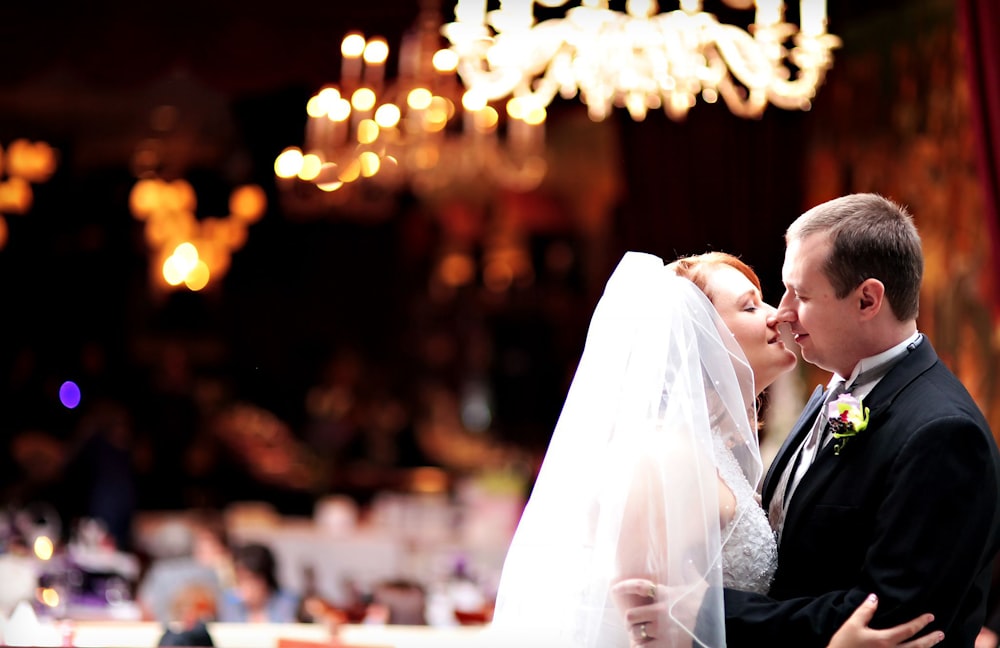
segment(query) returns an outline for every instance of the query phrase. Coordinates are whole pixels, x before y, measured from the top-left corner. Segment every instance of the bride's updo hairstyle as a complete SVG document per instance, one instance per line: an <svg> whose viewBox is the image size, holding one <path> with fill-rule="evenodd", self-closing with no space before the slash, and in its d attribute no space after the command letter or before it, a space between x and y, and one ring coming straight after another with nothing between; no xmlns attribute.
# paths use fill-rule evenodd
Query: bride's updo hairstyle
<svg viewBox="0 0 1000 648"><path fill-rule="evenodd" d="M754 285L758 292L762 291L760 282L758 277L748 265L738 258L730 254L722 252L708 252L703 254L684 257L677 259L666 266L678 275L691 281L714 303L714 297L707 288L708 278L713 269L721 265L727 265L734 268L743 274Z"/></svg>

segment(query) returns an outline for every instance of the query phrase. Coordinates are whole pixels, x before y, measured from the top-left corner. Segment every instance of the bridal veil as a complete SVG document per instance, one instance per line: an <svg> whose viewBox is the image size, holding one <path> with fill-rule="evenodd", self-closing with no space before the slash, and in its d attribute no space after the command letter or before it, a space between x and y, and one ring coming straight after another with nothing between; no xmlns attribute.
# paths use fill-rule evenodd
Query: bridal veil
<svg viewBox="0 0 1000 648"><path fill-rule="evenodd" d="M506 645L585 646L599 648L628 645L627 628L610 595L611 587L623 577L643 577L670 588L672 603L657 621L680 631L682 645L725 647L721 546L727 539L720 528L718 454L723 447L733 454L751 485L758 486L762 470L756 434L755 395L751 371L740 348L706 296L691 281L679 277L656 256L629 251L614 271L593 315L582 356L529 499L509 548L500 581L493 623L487 633Z"/></svg>

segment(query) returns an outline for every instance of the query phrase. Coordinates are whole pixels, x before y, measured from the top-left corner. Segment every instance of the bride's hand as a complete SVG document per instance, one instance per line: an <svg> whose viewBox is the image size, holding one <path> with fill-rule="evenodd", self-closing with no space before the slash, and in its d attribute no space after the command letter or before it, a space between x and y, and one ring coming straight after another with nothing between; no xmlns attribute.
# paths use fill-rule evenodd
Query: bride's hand
<svg viewBox="0 0 1000 648"><path fill-rule="evenodd" d="M944 632L936 631L919 638L910 640L911 637L932 622L934 618L932 614L924 614L910 621L890 628L879 630L869 628L868 624L874 616L878 604L876 595L871 594L865 600L844 623L833 636L827 648L888 648L898 646L902 648L927 648L936 644L943 640Z"/></svg>
<svg viewBox="0 0 1000 648"><path fill-rule="evenodd" d="M635 578L620 581L611 588L612 597L623 616L631 647L641 646L645 648L682 648L692 646L691 633L694 629L702 597L708 585L703 582L695 588L683 587L683 597L672 594L671 588L645 579ZM685 622L689 627L681 627Z"/></svg>

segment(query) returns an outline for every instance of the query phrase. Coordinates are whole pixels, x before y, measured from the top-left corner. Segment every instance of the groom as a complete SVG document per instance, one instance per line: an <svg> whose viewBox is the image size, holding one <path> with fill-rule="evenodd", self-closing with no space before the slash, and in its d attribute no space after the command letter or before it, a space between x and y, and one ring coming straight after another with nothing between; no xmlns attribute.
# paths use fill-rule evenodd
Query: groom
<svg viewBox="0 0 1000 648"><path fill-rule="evenodd" d="M923 260L918 233L905 209L876 194L855 194L829 201L806 212L787 229L783 280L786 290L775 317L789 326L805 360L834 374L830 387L844 388L862 403L856 425L839 429L846 436L830 439L825 393L818 387L772 464L763 484L763 504L779 538L778 569L768 596L727 589L724 594L728 646L823 646L870 591L880 596L872 628L895 625L929 611L936 617L930 628L945 631L943 646L971 647L984 620L992 563L1000 545L1000 456L985 419L966 390L941 361L916 325Z"/></svg>

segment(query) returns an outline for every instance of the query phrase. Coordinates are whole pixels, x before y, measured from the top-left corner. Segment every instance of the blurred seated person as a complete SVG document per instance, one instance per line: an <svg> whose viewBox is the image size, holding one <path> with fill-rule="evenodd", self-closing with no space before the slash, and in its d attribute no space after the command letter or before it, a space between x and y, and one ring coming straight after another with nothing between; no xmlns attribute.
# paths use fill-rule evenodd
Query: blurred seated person
<svg viewBox="0 0 1000 648"><path fill-rule="evenodd" d="M178 521L165 524L159 533L170 542L163 543L171 549L153 559L139 583L137 598L144 619L158 621L165 624L178 621L178 611L183 609L185 599L184 592L197 592L213 601L212 609L206 620L212 620L215 614L214 603L221 596L225 585L215 562L207 558L223 550L215 547L207 550L202 546L212 536L212 532L200 526L197 517L193 523Z"/></svg>
<svg viewBox="0 0 1000 648"><path fill-rule="evenodd" d="M193 544L192 555L198 563L208 566L215 571L220 586L223 590L232 587L235 583L233 557L222 513L215 510L201 509L193 512L189 521Z"/></svg>
<svg viewBox="0 0 1000 648"><path fill-rule="evenodd" d="M293 623L297 621L300 599L298 595L282 589L277 582L275 557L267 546L259 543L248 543L234 549L233 556L235 583L233 587L226 589L220 599L218 621L225 622L276 623Z"/></svg>
<svg viewBox="0 0 1000 648"><path fill-rule="evenodd" d="M425 613L426 597L425 589L419 584L408 580L400 579L381 582L375 587L370 605L368 605L363 623L371 625L427 625Z"/></svg>
<svg viewBox="0 0 1000 648"><path fill-rule="evenodd" d="M195 583L181 588L174 596L171 606L171 621L166 624L165 630L158 642L158 646L214 646L206 624L216 617L216 606L217 590Z"/></svg>

